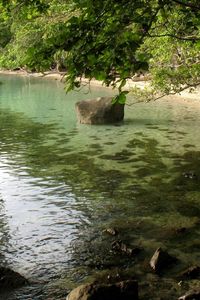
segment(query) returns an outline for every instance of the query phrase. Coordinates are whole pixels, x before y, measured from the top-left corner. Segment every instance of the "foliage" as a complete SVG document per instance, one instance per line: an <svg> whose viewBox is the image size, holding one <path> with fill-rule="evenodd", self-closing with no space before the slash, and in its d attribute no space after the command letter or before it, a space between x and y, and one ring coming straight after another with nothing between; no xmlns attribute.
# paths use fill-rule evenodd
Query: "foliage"
<svg viewBox="0 0 200 300"><path fill-rule="evenodd" d="M190 6L184 5L180 5L179 2L188 3L188 1L178 1L177 5L164 6L160 12L154 25L141 48L152 55L149 61L149 70L152 75L152 83L155 89L160 91L165 94L176 93L181 91L186 88L190 88L198 86L200 83L200 26L200 7L197 1L190 1Z"/></svg>
<svg viewBox="0 0 200 300"><path fill-rule="evenodd" d="M97 1L91 0L89 1L76 1L77 9L81 12L78 16L70 19L68 24L69 32L69 37L72 35L66 46L69 53L67 63L68 75L67 80L69 84L69 89L72 89L81 82L76 79L84 76L90 79L95 78L102 81L107 86L112 85L114 88L118 83L120 91L121 90L127 78L131 77L140 69L147 69L148 65L146 61L146 55L141 53L137 57L135 53L140 46L145 36L145 31L150 27L158 9L157 5L150 5L148 1L144 0L136 1L119 1L109 0Z"/></svg>
<svg viewBox="0 0 200 300"><path fill-rule="evenodd" d="M134 0L49 0L0 0L0 67L10 68L23 67L31 70L42 71L50 68L67 69L67 91L80 86L82 77L100 80L107 86L118 87L119 93L115 100L121 103L125 103L126 97L125 85L127 79L133 77L135 73L142 71L150 72L152 79L152 89L149 96L144 92L148 100L159 91L160 95L175 93L187 88L197 87L200 83L200 7L199 0Z"/></svg>
<svg viewBox="0 0 200 300"><path fill-rule="evenodd" d="M1 48L0 57L0 65L5 68L20 68L24 67L31 71L42 71L52 68L55 64L59 65L61 59L62 62L63 56L63 50L57 51L63 47L62 46L65 40L65 33L66 23L70 16L70 12L72 11L70 1L57 1L53 0L49 1L48 0L40 1L22 1L13 1L7 12L6 18L11 23L10 30L10 41L5 45L0 44Z"/></svg>

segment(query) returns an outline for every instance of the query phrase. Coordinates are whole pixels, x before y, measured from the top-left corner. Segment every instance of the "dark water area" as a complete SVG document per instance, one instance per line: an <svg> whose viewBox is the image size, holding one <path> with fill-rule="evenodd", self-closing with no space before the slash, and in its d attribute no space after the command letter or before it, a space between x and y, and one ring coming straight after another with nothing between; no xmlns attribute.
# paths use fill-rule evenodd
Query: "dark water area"
<svg viewBox="0 0 200 300"><path fill-rule="evenodd" d="M192 104L182 101L164 100L152 103L141 103L126 108L124 123L118 125L93 126L77 124L74 107L75 103L80 100L105 95L111 95L112 91L97 87L91 88L90 95L84 90L66 95L60 82L51 80L0 75L0 162L0 265L7 266L20 273L30 280L29 286L4 294L0 294L0 299L16 300L42 300L65 299L68 292L80 283L93 281L106 282L108 275L115 277L117 273L122 278L135 278L140 282L140 299L176 299L191 287L199 286L199 280L190 280L181 285L177 276L183 269L200 263L200 106L196 100ZM150 270L149 261L157 247L165 249L179 260L160 277ZM131 247L138 246L143 249L137 257L131 258L123 254L112 251L111 243L117 238L104 234L103 230L110 227L116 227L119 232L118 238Z"/></svg>

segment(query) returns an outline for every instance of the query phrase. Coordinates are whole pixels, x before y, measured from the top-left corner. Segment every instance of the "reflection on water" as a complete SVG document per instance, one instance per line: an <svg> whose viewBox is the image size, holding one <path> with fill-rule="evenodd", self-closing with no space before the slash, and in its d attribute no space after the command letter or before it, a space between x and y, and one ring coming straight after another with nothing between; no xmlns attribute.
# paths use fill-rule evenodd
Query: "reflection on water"
<svg viewBox="0 0 200 300"><path fill-rule="evenodd" d="M34 79L1 76L0 99L0 242L0 262L16 270L31 280L32 285L1 297L9 300L18 299L26 300L64 299L69 289L80 282L95 279L104 280L109 272L121 272L125 276L134 276L143 282L156 280L147 266L147 262L158 245L168 249L179 259L179 264L172 272L176 272L191 264L197 264L199 260L200 238L200 208L200 140L198 140L200 120L200 106L166 101L137 105L127 108L125 122L119 126L90 126L77 124L74 111L74 105L77 100L111 92L94 87L91 96L81 93L72 93L66 96L59 82ZM103 229L112 226L118 227L120 233L119 238L131 245L139 245L144 250L136 260L111 252L111 243L114 239L102 233ZM172 292L167 285L173 286L174 280L160 282L160 293L167 293L168 300ZM141 299L147 299L148 292L144 292ZM174 300L180 291L173 291Z"/></svg>

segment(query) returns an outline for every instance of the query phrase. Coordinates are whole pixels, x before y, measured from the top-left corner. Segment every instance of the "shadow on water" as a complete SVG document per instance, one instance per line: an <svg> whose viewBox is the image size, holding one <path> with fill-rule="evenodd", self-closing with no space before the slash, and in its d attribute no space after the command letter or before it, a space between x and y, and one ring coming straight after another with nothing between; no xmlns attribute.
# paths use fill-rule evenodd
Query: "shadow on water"
<svg viewBox="0 0 200 300"><path fill-rule="evenodd" d="M56 124L42 124L34 122L20 114L2 110L0 117L0 137L1 171L7 175L12 174L15 184L20 177L21 189L7 199L4 194L0 202L0 226L2 233L0 244L0 252L3 256L1 261L11 266L19 266L22 261L21 256L28 260L37 261L33 271L30 264L24 271L32 280L32 276L35 271L40 282L5 296L8 300L19 299L28 299L41 300L54 298L63 299L69 289L78 283L93 280L106 281L109 274L120 274L121 278L134 277L140 281L142 286L141 299L148 299L151 292L151 299L158 299L158 295L164 299L176 299L184 289L177 286L176 274L189 265L197 264L199 260L200 238L200 151L189 150L186 146L184 152L173 153L155 138L140 134L130 137L122 148L110 153L105 150L105 146L112 147L113 143L108 141L104 144L96 135L84 149L77 147L72 140L79 136L78 130L74 129L65 134L59 131ZM46 225L45 233L36 231L29 237L33 253L27 248L26 241L22 240L21 248L17 245L19 237L17 233L13 233L8 223L7 216L10 200L21 201L23 197L25 205L37 205L32 208L32 213L36 212L41 218L36 219L37 226ZM178 264L166 273L166 277L159 279L149 269L148 262L154 251L159 245L178 258ZM138 257L132 258L112 251L111 243L117 238L105 235L102 230L109 227L116 227L119 231L119 238L132 247L138 246L144 249ZM47 247L52 237L56 237L58 259L54 257L54 261L48 262L55 248ZM42 242L42 238L46 239L43 252L38 252ZM23 190L24 181L29 184L27 191ZM41 234L36 244L34 234ZM24 225L24 235L26 235L28 221ZM52 222L46 223L51 213ZM163 130L163 134L169 135L169 131ZM184 134L175 132L178 137ZM28 193L33 195L29 198ZM155 128L148 130L159 130ZM60 252L62 246L64 250ZM41 255L42 259L37 258ZM68 238L69 242L65 244Z"/></svg>

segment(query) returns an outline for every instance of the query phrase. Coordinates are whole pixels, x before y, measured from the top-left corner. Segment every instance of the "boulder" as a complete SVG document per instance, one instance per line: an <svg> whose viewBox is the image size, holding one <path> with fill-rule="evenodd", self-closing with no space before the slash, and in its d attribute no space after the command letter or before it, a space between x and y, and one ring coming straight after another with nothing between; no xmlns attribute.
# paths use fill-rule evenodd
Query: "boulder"
<svg viewBox="0 0 200 300"><path fill-rule="evenodd" d="M178 300L200 300L200 290L198 291L191 291L180 297Z"/></svg>
<svg viewBox="0 0 200 300"><path fill-rule="evenodd" d="M129 281L124 281L114 284L107 284L102 285L98 284L88 284L82 285L78 287L71 291L69 295L67 296L66 300L125 300L123 299L130 300L138 300L138 285L137 281L131 280L127 280Z"/></svg>
<svg viewBox="0 0 200 300"><path fill-rule="evenodd" d="M2 267L0 267L0 291L8 290L17 288L22 286L28 283L28 282L23 276L16 272L8 268Z"/></svg>
<svg viewBox="0 0 200 300"><path fill-rule="evenodd" d="M162 271L170 265L168 264L171 264L176 261L176 259L170 255L165 251L160 248L158 248L153 255L150 261L150 265L153 270L158 273Z"/></svg>
<svg viewBox="0 0 200 300"><path fill-rule="evenodd" d="M84 100L76 103L76 112L79 123L86 124L107 124L119 122L123 120L124 116L124 105L122 104L116 103L112 103L113 98L111 97L99 97L99 98L88 100Z"/></svg>

